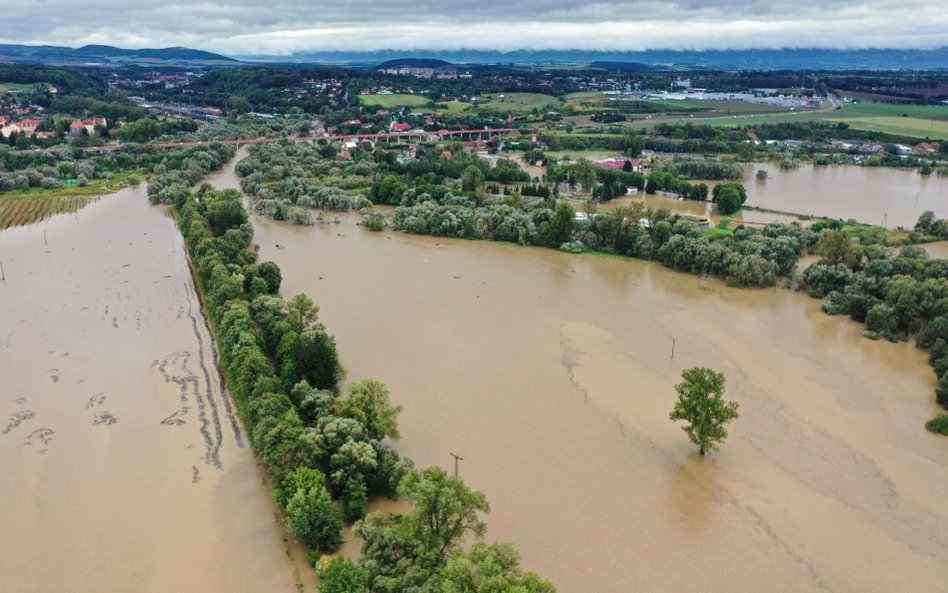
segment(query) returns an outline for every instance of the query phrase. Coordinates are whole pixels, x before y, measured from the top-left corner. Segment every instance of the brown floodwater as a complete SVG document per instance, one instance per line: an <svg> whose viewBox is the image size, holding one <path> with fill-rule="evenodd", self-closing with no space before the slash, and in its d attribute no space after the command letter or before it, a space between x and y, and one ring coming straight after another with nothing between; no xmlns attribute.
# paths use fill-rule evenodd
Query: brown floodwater
<svg viewBox="0 0 948 593"><path fill-rule="evenodd" d="M306 228L254 218L262 258L275 260L283 269L285 296L307 291L321 307L321 319L335 336L351 381L373 376L386 382L403 410L399 450L423 467L434 463L453 470L452 452L462 456L461 475L491 500L489 539L513 541L523 553L525 567L552 579L563 593L650 591L890 592L938 590L948 577L948 439L925 432L923 424L935 411L932 374L922 352L909 345L865 340L860 325L821 313L818 301L789 291L731 289L718 281L670 272L657 265L611 257L567 254L538 248L364 231L350 215L340 223ZM702 459L669 416L681 370L700 364L726 373L729 398L740 402L742 413L720 453Z"/></svg>
<svg viewBox="0 0 948 593"><path fill-rule="evenodd" d="M386 382L403 410L398 450L423 466L437 464L453 471L452 452L462 456L461 475L490 498L489 539L513 541L523 554L525 567L553 580L562 593L650 591L890 592L938 590L948 576L948 439L927 433L922 426L937 410L932 397L934 381L924 353L909 345L865 340L860 324L821 313L818 301L795 292L731 289L719 281L671 272L657 265L613 257L568 254L539 248L365 231L350 214L339 223L300 227L253 217L262 260L274 259L283 269L283 294L309 293L321 307L321 319L335 336L350 381L373 376ZM721 452L702 459L669 416L681 370L700 364L726 373L729 398L740 402L742 412ZM227 170L214 178L218 187L237 186ZM356 541L342 551L352 556Z"/></svg>
<svg viewBox="0 0 948 593"><path fill-rule="evenodd" d="M931 210L940 218L948 218L948 178L935 175L923 176L913 169L852 166L820 166L804 165L794 170L783 170L771 163L744 164L744 184L748 193L747 205L773 211L848 220L853 219L866 224L911 228L924 211ZM652 208L665 208L678 213L709 217L715 225L722 218L711 203L682 200L669 194L646 195L641 192L611 202L606 207L634 200L644 201ZM745 210L733 217L736 224L761 225L773 222L793 222L798 217L766 212ZM756 172L761 169L768 171L768 180L756 181ZM713 187L718 181L703 181Z"/></svg>
<svg viewBox="0 0 948 593"><path fill-rule="evenodd" d="M852 166L820 166L804 165L797 169L786 171L771 163L744 164L745 177L742 182L747 189L747 205L773 211L857 221L894 228L900 226L911 229L924 211L931 210L940 218L948 218L948 191L945 177L920 175L914 170ZM710 203L681 200L669 194L646 195L641 192L613 202L619 204L633 200L644 200L652 208L666 208L679 213L709 217L715 224L723 218ZM751 225L796 221L797 217L768 212L745 210L733 217L735 222ZM760 182L754 176L760 168L768 171L768 180ZM703 181L713 187L717 181Z"/></svg>
<svg viewBox="0 0 948 593"><path fill-rule="evenodd" d="M801 221L795 216L771 212L763 212L750 209L743 209L738 214L726 215L720 214L711 202L704 202L684 199L669 193L661 192L651 195L641 191L619 198L615 199L598 207L604 209L630 204L634 202L640 202L653 209L665 209L678 214L706 217L710 220L712 226L727 218L732 221L731 227L741 224L758 227L773 223L786 223L797 222L804 225L809 223ZM578 204L575 209L583 209Z"/></svg>
<svg viewBox="0 0 948 593"><path fill-rule="evenodd" d="M0 469L0 590L21 593L61 591L133 592L294 592L298 581L312 588L312 577L295 546L288 546L262 471L255 462L229 396L222 390L215 353L187 267L181 237L164 209L148 205L144 186L109 195L75 214L57 216L41 224L0 231L0 254L6 279L0 282Z"/></svg>
<svg viewBox="0 0 948 593"><path fill-rule="evenodd" d="M912 228L923 211L931 210L940 218L948 218L948 194L945 177L920 175L916 170L853 166L820 166L804 165L797 169L785 171L770 162L745 165L745 178L743 182L747 189L748 205L768 209L847 220L851 218L863 223L895 227ZM754 179L758 169L768 170L768 180L761 182Z"/></svg>

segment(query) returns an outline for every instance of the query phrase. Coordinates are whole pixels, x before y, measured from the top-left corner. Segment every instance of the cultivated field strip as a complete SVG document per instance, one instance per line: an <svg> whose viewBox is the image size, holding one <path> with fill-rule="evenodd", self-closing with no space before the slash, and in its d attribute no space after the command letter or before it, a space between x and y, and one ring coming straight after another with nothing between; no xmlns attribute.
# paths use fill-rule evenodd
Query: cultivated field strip
<svg viewBox="0 0 948 593"><path fill-rule="evenodd" d="M95 196L28 196L6 197L0 196L0 229L39 222L55 214L62 213L73 213L99 198Z"/></svg>

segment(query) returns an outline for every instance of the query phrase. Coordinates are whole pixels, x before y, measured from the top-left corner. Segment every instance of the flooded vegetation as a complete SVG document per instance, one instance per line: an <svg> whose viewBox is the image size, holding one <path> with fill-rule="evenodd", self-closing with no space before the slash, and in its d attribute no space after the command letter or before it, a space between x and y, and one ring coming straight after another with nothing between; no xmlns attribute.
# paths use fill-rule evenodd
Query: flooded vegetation
<svg viewBox="0 0 948 593"><path fill-rule="evenodd" d="M0 340L0 374L4 382L0 404L0 450L4 478L0 484L0 501L5 517L0 545L0 564L5 590L25 593L58 590L135 591L293 591L297 581L311 583L303 567L287 559L284 528L274 519L274 506L217 370L217 350L206 327L188 268L180 235L164 209L149 206L144 186L110 195L74 214L56 216L42 224L4 230L0 235L5 280L0 281Z"/></svg>
<svg viewBox="0 0 948 593"><path fill-rule="evenodd" d="M323 321L334 332L353 381L371 374L385 381L404 410L399 452L423 464L451 465L450 452L462 455L461 476L495 501L489 521L493 537L512 540L523 552L527 569L540 571L564 591L684 590L733 591L766 581L774 591L867 591L905 587L925 589L945 577L948 517L939 501L948 484L942 440L919 429L936 406L925 403L934 386L923 353L908 345L865 341L858 325L823 315L815 301L795 293L741 290L634 261L602 256L574 256L543 249L363 231L352 222L301 228L255 218L261 256L276 261L284 271L284 294L308 291L321 299ZM720 369L729 377L729 397L741 403L742 417L732 428L729 443L716 458L701 459L667 417L681 370L697 364ZM670 358L672 338L677 340L675 359Z"/></svg>

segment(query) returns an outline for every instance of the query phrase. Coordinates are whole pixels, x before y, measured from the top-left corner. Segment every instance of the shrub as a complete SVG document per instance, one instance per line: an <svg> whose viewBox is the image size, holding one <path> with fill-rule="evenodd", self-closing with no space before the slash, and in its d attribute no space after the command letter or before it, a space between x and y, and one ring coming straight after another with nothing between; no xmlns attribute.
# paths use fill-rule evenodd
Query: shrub
<svg viewBox="0 0 948 593"><path fill-rule="evenodd" d="M948 435L948 414L940 413L940 414L926 423L925 428L932 432L944 435Z"/></svg>

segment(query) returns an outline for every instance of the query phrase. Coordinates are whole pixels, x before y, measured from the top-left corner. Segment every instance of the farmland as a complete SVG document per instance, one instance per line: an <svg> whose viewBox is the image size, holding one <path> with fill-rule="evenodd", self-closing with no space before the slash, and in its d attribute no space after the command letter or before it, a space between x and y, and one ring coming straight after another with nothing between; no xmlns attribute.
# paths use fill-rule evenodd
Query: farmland
<svg viewBox="0 0 948 593"><path fill-rule="evenodd" d="M939 106L903 105L863 102L856 104L843 104L839 110L823 111L804 111L769 113L747 113L728 116L724 114L716 116L688 117L689 122L725 127L733 127L764 123L816 121L843 122L858 130L868 130L916 138L948 138L948 108ZM649 120L637 120L634 125L648 127L657 123L654 118Z"/></svg>
<svg viewBox="0 0 948 593"><path fill-rule="evenodd" d="M551 108L559 105L559 101L555 98L549 95L534 93L505 93L507 94L490 95L483 97L488 101L479 103L477 107L501 111L505 111L523 113L529 112L535 109L541 110Z"/></svg>
<svg viewBox="0 0 948 593"><path fill-rule="evenodd" d="M55 214L74 212L96 200L97 196L87 195L49 196L39 195L0 196L0 229L39 222Z"/></svg>
<svg viewBox="0 0 948 593"><path fill-rule="evenodd" d="M409 94L360 94L359 99L365 105L375 106L386 109L398 107L418 107L426 105L429 101L429 98L425 96Z"/></svg>

